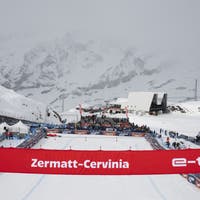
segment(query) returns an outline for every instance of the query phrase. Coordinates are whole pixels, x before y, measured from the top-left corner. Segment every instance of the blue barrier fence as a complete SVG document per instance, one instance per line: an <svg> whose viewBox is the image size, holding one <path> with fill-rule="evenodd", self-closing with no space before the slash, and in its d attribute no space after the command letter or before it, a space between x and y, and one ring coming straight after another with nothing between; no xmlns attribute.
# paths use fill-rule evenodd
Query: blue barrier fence
<svg viewBox="0 0 200 200"><path fill-rule="evenodd" d="M31 148L36 144L44 137L45 137L46 133L42 131L40 131L36 133L32 136L27 139L19 145L18 144L17 148Z"/></svg>

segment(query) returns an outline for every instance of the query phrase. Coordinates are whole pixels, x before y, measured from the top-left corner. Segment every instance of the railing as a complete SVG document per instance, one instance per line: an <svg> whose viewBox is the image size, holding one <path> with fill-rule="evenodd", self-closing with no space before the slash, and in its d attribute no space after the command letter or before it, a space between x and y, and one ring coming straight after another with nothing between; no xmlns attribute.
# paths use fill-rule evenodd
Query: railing
<svg viewBox="0 0 200 200"><path fill-rule="evenodd" d="M154 138L155 137L150 134L152 133L147 133L146 135L145 133L145 138L150 144L154 150L165 149L164 147L160 145L158 141Z"/></svg>
<svg viewBox="0 0 200 200"><path fill-rule="evenodd" d="M41 131L36 133L28 139L23 142L19 145L18 144L17 148L31 148L36 144L44 137L45 137L46 133L43 131Z"/></svg>
<svg viewBox="0 0 200 200"><path fill-rule="evenodd" d="M3 134L1 135L0 136L0 142L4 140L5 139L5 135Z"/></svg>

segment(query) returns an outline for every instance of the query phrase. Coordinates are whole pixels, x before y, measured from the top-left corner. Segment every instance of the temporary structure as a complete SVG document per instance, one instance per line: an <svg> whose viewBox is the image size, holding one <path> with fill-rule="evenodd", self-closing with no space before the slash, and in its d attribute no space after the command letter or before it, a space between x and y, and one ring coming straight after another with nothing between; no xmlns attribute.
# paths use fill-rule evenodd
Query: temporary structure
<svg viewBox="0 0 200 200"><path fill-rule="evenodd" d="M77 123L80 119L81 118L80 113L79 111L75 110L72 109L72 110L65 112L61 114L60 114L63 121L66 121L68 123Z"/></svg>
<svg viewBox="0 0 200 200"><path fill-rule="evenodd" d="M5 122L4 122L0 124L0 133L1 133L5 132L5 128L8 129L9 129L10 126Z"/></svg>
<svg viewBox="0 0 200 200"><path fill-rule="evenodd" d="M151 92L130 92L128 96L128 101L127 106L129 110L141 111L148 112L153 112L162 111L163 113L167 112L167 94L163 92L155 92L157 93Z"/></svg>
<svg viewBox="0 0 200 200"><path fill-rule="evenodd" d="M10 127L10 130L13 132L24 133L28 133L29 131L29 127L21 122L20 120L19 122Z"/></svg>

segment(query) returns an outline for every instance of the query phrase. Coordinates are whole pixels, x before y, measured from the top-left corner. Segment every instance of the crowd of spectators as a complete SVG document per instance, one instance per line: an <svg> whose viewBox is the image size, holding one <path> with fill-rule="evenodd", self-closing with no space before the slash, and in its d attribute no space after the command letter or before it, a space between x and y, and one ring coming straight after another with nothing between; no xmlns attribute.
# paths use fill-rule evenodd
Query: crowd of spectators
<svg viewBox="0 0 200 200"><path fill-rule="evenodd" d="M88 130L89 132L94 131L102 131L111 130L117 132L115 133L126 132L148 132L150 131L149 127L145 126L139 126L129 122L129 119L125 118L109 118L103 115L101 116L103 117L99 117L96 115L92 115L90 116L82 116L80 121L77 123L71 123L67 124L67 129Z"/></svg>

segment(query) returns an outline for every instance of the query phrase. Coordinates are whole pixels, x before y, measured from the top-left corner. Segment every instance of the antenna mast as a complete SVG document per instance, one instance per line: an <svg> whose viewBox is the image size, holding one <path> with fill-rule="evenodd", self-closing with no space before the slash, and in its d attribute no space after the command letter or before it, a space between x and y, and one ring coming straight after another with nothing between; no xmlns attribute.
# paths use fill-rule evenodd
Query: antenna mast
<svg viewBox="0 0 200 200"><path fill-rule="evenodd" d="M194 100L197 101L198 99L197 95L198 83L196 78L195 83L194 96Z"/></svg>

